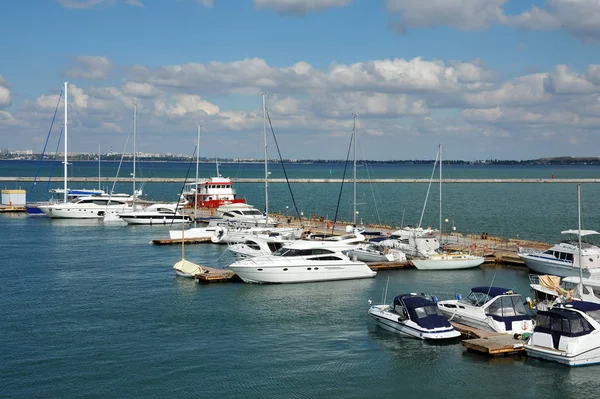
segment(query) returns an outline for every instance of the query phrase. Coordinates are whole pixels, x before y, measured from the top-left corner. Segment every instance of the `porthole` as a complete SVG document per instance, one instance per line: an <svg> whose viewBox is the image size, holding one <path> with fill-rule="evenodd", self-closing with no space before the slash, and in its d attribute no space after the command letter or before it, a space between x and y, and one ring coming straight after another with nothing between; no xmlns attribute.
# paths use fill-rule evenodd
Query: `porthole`
<svg viewBox="0 0 600 399"><path fill-rule="evenodd" d="M288 268L284 268L283 271L288 271Z"/></svg>
<svg viewBox="0 0 600 399"><path fill-rule="evenodd" d="M314 270L318 270L320 268L316 267L315 266Z"/></svg>
<svg viewBox="0 0 600 399"><path fill-rule="evenodd" d="M307 270L311 270L313 268L308 267Z"/></svg>
<svg viewBox="0 0 600 399"><path fill-rule="evenodd" d="M589 261L592 262L593 262L593 258L589 258Z"/></svg>
<svg viewBox="0 0 600 399"><path fill-rule="evenodd" d="M264 271L262 270L264 269L261 268L257 269L257 271Z"/></svg>

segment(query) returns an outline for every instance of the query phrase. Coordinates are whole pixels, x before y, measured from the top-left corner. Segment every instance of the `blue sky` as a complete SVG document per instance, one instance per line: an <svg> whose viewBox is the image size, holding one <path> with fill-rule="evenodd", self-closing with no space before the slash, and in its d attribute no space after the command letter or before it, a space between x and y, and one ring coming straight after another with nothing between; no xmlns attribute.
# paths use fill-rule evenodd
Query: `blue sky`
<svg viewBox="0 0 600 399"><path fill-rule="evenodd" d="M193 154L198 124L202 124L202 157L262 157L262 92L267 92L267 106L285 158L343 159L352 130L352 113L358 113L359 154L368 159L433 159L439 142L444 145L446 159L528 159L550 156L600 156L600 54L600 2L594 0L109 0L50 0L42 2L5 2L0 21L0 148L42 150L63 81L69 80L69 150L74 152L123 151L131 125L133 102L138 102L138 152ZM50 141L59 139L56 126Z"/></svg>

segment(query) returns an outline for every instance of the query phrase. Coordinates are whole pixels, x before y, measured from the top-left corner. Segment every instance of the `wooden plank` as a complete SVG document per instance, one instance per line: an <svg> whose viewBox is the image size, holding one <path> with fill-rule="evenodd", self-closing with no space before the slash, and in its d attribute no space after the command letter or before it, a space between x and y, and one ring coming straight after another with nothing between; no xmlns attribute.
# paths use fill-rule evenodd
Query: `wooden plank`
<svg viewBox="0 0 600 399"><path fill-rule="evenodd" d="M408 262L366 262L369 267L373 270L377 271L378 270L392 270L408 268L412 268L413 266Z"/></svg>
<svg viewBox="0 0 600 399"><path fill-rule="evenodd" d="M166 245L181 244L182 240L180 239L155 239L150 242L155 245ZM185 244L191 244L208 243L212 242L210 237L205 237L203 238L185 238Z"/></svg>
<svg viewBox="0 0 600 399"><path fill-rule="evenodd" d="M491 336L487 338L482 338L463 340L461 344L469 350L478 352L493 356L498 355L515 354L524 353L524 342L514 339L511 335L503 334L504 335Z"/></svg>

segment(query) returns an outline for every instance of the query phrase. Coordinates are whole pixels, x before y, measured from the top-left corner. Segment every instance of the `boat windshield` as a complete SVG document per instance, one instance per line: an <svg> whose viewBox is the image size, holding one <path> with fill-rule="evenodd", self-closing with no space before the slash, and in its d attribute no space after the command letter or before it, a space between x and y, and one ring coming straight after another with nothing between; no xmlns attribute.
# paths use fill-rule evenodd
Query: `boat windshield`
<svg viewBox="0 0 600 399"><path fill-rule="evenodd" d="M429 305L427 306L419 307L414 309L414 311L418 318L425 318L428 316L435 315L442 316L443 318L443 314L440 310L436 305Z"/></svg>
<svg viewBox="0 0 600 399"><path fill-rule="evenodd" d="M244 215L257 216L263 216L262 212L261 212L257 210L246 210L239 212Z"/></svg>
<svg viewBox="0 0 600 399"><path fill-rule="evenodd" d="M272 254L275 256L291 257L304 256L318 255L325 254L331 254L335 252L333 251L319 248L309 249L292 249L283 247Z"/></svg>
<svg viewBox="0 0 600 399"><path fill-rule="evenodd" d="M467 297L466 299L460 300L474 306L481 306L486 303L493 298L490 297L490 296L485 293L477 292L471 292Z"/></svg>
<svg viewBox="0 0 600 399"><path fill-rule="evenodd" d="M537 315L536 326L533 332L541 332L551 334L555 333L559 335L574 337L580 336L588 334L594 330L593 328L584 317L576 313L560 309L553 309L549 311L540 311ZM556 348L558 343L556 343Z"/></svg>
<svg viewBox="0 0 600 399"><path fill-rule="evenodd" d="M521 300L520 295L510 295L506 296L501 296L496 298L489 306L486 313L492 316L503 317L523 316L527 314L526 310Z"/></svg>

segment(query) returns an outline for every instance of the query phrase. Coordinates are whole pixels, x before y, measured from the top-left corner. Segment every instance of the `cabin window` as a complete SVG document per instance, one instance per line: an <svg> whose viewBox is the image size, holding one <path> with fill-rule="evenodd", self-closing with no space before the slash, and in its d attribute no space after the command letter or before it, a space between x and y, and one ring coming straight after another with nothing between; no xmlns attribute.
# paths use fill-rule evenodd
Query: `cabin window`
<svg viewBox="0 0 600 399"><path fill-rule="evenodd" d="M488 308L487 313L492 316L503 317L510 317L517 316L526 315L526 311L524 306L520 300L520 296L507 296L497 297L495 301L492 302Z"/></svg>
<svg viewBox="0 0 600 399"><path fill-rule="evenodd" d="M334 256L321 256L319 257L307 258L307 260L309 260L314 261L312 260L321 261L325 260L330 261L337 261L341 260L341 258Z"/></svg>
<svg viewBox="0 0 600 399"><path fill-rule="evenodd" d="M250 249L257 250L257 251L260 250L260 246L258 244L254 243L247 243L247 245Z"/></svg>
<svg viewBox="0 0 600 399"><path fill-rule="evenodd" d="M288 271L288 268L284 268L283 271Z"/></svg>
<svg viewBox="0 0 600 399"><path fill-rule="evenodd" d="M312 268L308 267L307 270L312 270Z"/></svg>
<svg viewBox="0 0 600 399"><path fill-rule="evenodd" d="M418 318L425 318L428 316L434 315L443 316L443 315L437 306L431 305L430 306L426 306L413 309Z"/></svg>
<svg viewBox="0 0 600 399"><path fill-rule="evenodd" d="M566 253L559 253L559 259L564 260L566 260Z"/></svg>
<svg viewBox="0 0 600 399"><path fill-rule="evenodd" d="M262 270L264 269L261 268L257 269L257 271L264 271Z"/></svg>

